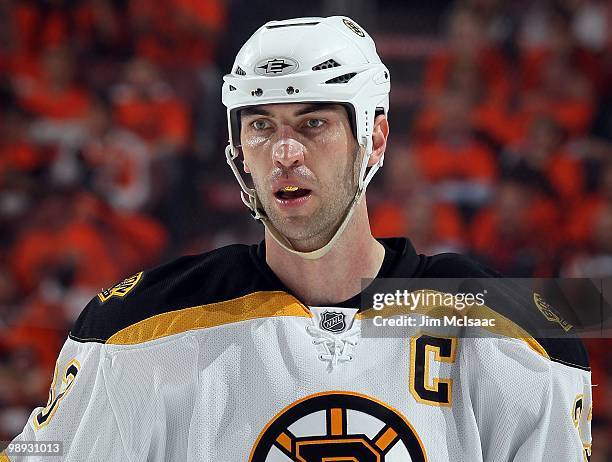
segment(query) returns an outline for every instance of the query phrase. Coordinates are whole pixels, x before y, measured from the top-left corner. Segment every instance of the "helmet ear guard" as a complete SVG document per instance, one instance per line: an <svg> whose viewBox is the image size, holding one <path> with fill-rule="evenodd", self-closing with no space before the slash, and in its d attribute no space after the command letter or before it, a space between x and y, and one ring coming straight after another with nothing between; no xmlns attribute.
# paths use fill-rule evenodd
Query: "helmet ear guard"
<svg viewBox="0 0 612 462"><path fill-rule="evenodd" d="M254 218L262 222L277 242L288 251L308 259L318 259L328 252L347 225L368 184L383 163L383 155L374 166L368 167L372 152L372 132L376 115L388 114L390 82L389 72L378 56L373 41L369 35L349 18L337 16L326 18L299 18L291 20L269 22L256 31L238 53L232 72L224 77L222 99L227 108L229 143L226 149L226 159L241 187L241 196ZM259 202L255 189L248 186L235 162L241 154L240 129L240 110L247 107L279 103L325 103L340 104L345 107L353 135L365 153L361 160L358 188L333 238L323 248L310 252L300 252L294 249L289 241L273 226Z"/></svg>
<svg viewBox="0 0 612 462"><path fill-rule="evenodd" d="M236 163L236 159L242 154L237 151L242 147L232 147L229 143L225 150L226 160L239 183L241 187L240 195L242 202L246 205L250 212L252 217L256 220L264 222L267 217L265 213L259 204L259 200L256 193L256 190L248 185L244 179Z"/></svg>

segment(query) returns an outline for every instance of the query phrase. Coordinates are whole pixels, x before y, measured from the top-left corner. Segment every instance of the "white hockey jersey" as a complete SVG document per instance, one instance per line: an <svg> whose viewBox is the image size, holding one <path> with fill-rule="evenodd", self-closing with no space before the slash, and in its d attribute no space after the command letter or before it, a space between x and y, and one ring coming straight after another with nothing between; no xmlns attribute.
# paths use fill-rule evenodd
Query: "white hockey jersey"
<svg viewBox="0 0 612 462"><path fill-rule="evenodd" d="M47 405L34 410L15 442L62 441L63 455L39 458L44 461L142 461L367 462L586 461L590 455L591 384L586 354L579 340L559 340L555 343L507 332L526 332L520 325L506 332L488 330L483 338L438 335L419 327L404 338L365 338L361 326L376 314L371 310L357 312L358 296L334 307L308 307L291 294L268 268L262 246L230 246L203 255L187 257L132 277L99 294L84 310L59 355ZM451 254L429 257L416 254L407 239L382 240L387 250L380 277L417 277L484 276L492 274L463 257ZM23 460L18 454L10 453L4 460Z"/></svg>

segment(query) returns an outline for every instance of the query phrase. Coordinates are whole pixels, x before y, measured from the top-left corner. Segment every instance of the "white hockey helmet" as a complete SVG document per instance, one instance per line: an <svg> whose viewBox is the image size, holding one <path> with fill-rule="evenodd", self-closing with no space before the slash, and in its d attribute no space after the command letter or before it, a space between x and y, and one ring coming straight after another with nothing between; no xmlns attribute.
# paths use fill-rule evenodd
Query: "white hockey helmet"
<svg viewBox="0 0 612 462"><path fill-rule="evenodd" d="M347 225L370 180L383 162L383 158L368 170L367 165L372 152L372 130L376 114L387 114L389 105L390 73L378 57L373 39L349 17L335 16L326 18L310 17L268 22L254 33L239 51L230 74L225 75L222 91L222 100L227 109L229 144L226 150L226 158L242 188L242 199L257 220L261 220L277 241L287 250L308 259L320 258L328 251ZM346 106L354 136L365 152L360 171L358 190L334 236L323 248L310 252L300 252L293 249L289 241L274 227L261 207L255 191L246 184L234 161L240 154L240 110L246 107L277 103L305 103L309 102L338 103Z"/></svg>

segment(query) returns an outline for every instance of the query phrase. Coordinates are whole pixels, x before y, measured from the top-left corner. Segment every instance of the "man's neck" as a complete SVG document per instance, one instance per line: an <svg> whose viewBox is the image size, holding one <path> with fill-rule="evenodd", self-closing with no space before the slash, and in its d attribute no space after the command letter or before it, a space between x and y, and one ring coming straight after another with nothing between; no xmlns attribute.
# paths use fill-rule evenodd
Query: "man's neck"
<svg viewBox="0 0 612 462"><path fill-rule="evenodd" d="M304 303L314 306L322 306L347 300L361 292L361 278L375 278L382 265L385 253L384 247L372 237L365 207L363 202L352 218L350 223L328 253L319 259L309 260L286 251L266 231L266 261L272 270L286 286L292 290Z"/></svg>

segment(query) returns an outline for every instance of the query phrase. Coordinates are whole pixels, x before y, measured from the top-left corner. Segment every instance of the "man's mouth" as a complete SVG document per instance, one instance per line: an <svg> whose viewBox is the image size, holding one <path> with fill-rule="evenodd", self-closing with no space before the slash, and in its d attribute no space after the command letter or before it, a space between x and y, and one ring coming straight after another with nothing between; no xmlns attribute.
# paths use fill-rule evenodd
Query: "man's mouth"
<svg viewBox="0 0 612 462"><path fill-rule="evenodd" d="M288 201L298 199L306 196L310 194L312 190L302 188L295 186L289 185L291 186L286 186L280 189L274 193L275 197L281 200Z"/></svg>

